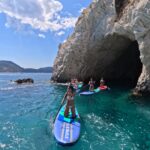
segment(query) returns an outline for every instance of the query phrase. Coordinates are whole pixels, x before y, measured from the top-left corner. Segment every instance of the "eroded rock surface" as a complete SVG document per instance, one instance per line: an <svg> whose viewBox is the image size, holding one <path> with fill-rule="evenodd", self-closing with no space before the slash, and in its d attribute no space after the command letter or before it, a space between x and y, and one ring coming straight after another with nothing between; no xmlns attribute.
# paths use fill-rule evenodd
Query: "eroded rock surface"
<svg viewBox="0 0 150 150"><path fill-rule="evenodd" d="M67 40L64 44L60 44L58 54L55 60L54 67L54 71L52 79L60 82L64 82L70 80L70 78L75 77L79 78L81 80L87 80L92 76L95 80L99 80L102 76L107 80L127 80L134 84L138 82L138 88L143 87L143 84L146 84L146 90L150 90L149 80L150 81L149 75L150 73L150 6L150 0L121 0L123 1L115 0L94 0L90 6L82 12L82 15L78 19L74 32ZM144 67L142 71L142 63Z"/></svg>
<svg viewBox="0 0 150 150"><path fill-rule="evenodd" d="M34 83L34 80L30 78L26 78L28 79L19 79L15 81L14 82L18 84L22 84L27 83L27 84L32 83Z"/></svg>

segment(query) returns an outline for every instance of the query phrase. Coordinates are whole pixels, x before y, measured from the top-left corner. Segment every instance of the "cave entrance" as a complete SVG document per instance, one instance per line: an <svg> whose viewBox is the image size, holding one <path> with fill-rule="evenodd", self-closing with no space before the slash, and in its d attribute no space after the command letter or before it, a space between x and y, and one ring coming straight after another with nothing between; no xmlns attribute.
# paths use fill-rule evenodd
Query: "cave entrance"
<svg viewBox="0 0 150 150"><path fill-rule="evenodd" d="M111 72L112 71L108 72L111 74L115 74L115 78L109 78L108 80L114 84L115 81L117 85L118 84L123 84L131 87L135 87L137 84L138 79L141 74L142 70L142 66L143 66L141 61L140 56L139 46L137 41L130 41L130 43L128 47L124 49L122 54L111 64L113 65L109 67L108 66L108 70L112 70L111 69L110 67L114 67L115 69Z"/></svg>
<svg viewBox="0 0 150 150"><path fill-rule="evenodd" d="M100 48L89 51L88 55L85 61L86 66L88 66L88 70L86 67L86 71L84 77L87 76L86 81L87 81L92 77L99 83L101 77L103 77L108 83L124 85L123 84L130 86L131 87L137 86L136 85L139 77L142 71L142 64L140 58L140 53L138 43L137 41L132 41L129 39L125 37L115 34L111 35L109 35L103 42L103 43L100 47Z"/></svg>

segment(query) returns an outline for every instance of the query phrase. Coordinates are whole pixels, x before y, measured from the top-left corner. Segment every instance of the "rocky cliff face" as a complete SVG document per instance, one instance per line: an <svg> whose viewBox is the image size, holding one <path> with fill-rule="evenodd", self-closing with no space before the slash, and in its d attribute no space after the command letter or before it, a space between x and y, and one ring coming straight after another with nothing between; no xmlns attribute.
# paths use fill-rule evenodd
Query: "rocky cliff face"
<svg viewBox="0 0 150 150"><path fill-rule="evenodd" d="M57 81L62 82L69 80L73 77L76 77L82 80L87 80L92 76L95 80L99 80L101 76L108 80L119 80L123 81L128 80L130 83L135 84L138 82L138 89L150 90L150 76L149 78L150 70L150 15L150 1L148 0L93 0L92 4L88 8L83 11L81 16L79 17L73 34L68 38L66 42L60 45L57 57L56 57L54 65L54 71L52 79Z"/></svg>

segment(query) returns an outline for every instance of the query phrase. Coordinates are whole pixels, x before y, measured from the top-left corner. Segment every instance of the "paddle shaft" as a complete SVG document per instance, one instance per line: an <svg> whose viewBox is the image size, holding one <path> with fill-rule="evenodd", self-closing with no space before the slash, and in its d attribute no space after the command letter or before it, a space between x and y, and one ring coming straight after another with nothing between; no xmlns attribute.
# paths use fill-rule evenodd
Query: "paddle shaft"
<svg viewBox="0 0 150 150"><path fill-rule="evenodd" d="M61 104L59 108L53 122L53 125L59 112L65 100L66 96L67 93L66 92L61 102Z"/></svg>

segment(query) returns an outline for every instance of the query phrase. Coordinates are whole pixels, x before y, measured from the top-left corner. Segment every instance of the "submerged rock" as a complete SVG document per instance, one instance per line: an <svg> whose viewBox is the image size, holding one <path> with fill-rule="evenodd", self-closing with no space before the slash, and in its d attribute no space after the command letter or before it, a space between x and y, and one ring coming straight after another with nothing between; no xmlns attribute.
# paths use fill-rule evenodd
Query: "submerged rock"
<svg viewBox="0 0 150 150"><path fill-rule="evenodd" d="M137 88L133 89L133 90L130 95L130 96L135 97L141 97L142 95L141 90L140 92L138 88Z"/></svg>
<svg viewBox="0 0 150 150"><path fill-rule="evenodd" d="M54 65L54 69L52 79L56 81L63 82L67 81L74 77L80 80L89 80L90 77L92 77L96 80L98 80L102 77L107 80L125 81L129 81L129 84L136 86L138 80L138 87L144 88L144 90L150 90L150 77L149 79L150 71L150 41L149 43L150 35L150 0L121 0L123 1L115 0L94 0L88 8L83 11L76 24L74 32L64 43L60 44L59 49Z"/></svg>
<svg viewBox="0 0 150 150"><path fill-rule="evenodd" d="M15 81L17 84L30 83L34 83L34 80L30 78L26 78L28 79L19 79Z"/></svg>

